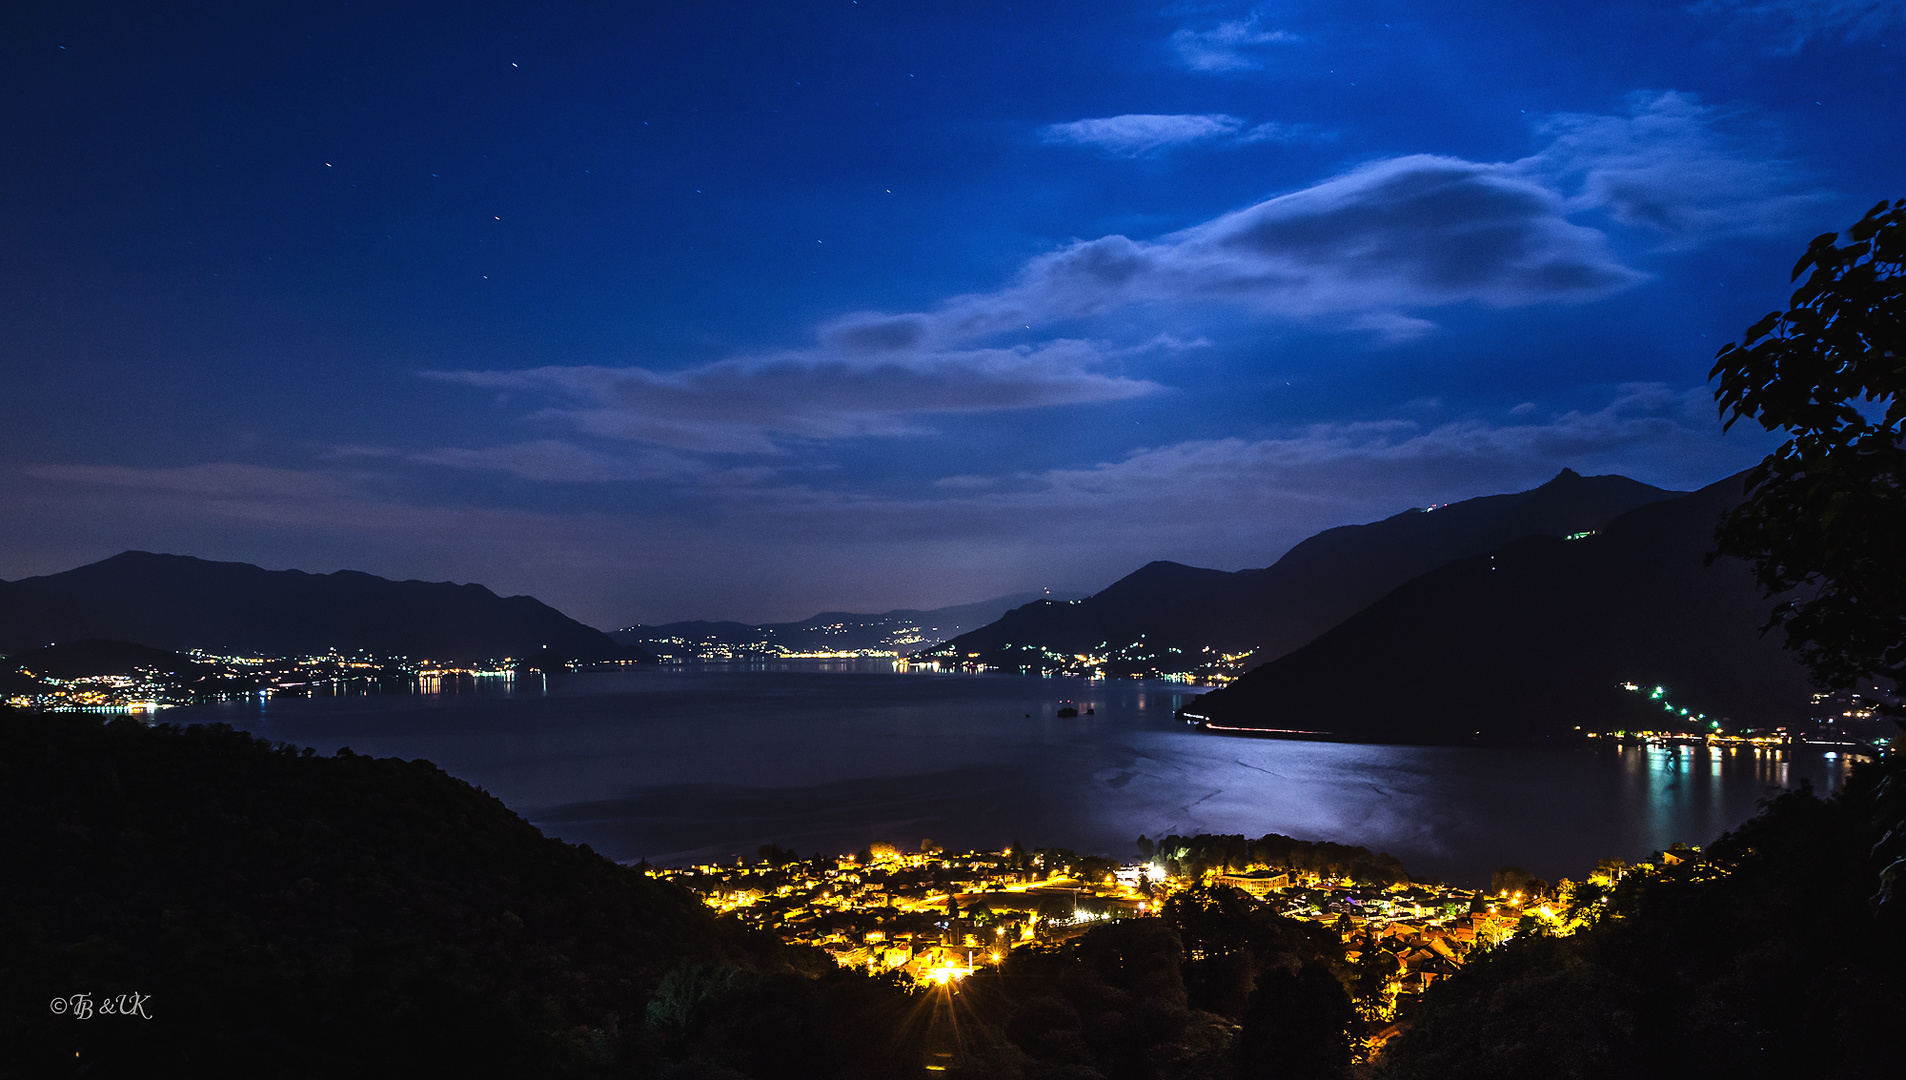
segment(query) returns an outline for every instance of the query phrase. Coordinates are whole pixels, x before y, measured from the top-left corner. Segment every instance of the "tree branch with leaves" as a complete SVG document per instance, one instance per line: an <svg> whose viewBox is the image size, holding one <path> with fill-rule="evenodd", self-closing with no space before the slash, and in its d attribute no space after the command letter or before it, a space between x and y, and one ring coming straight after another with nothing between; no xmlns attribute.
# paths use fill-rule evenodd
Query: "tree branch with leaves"
<svg viewBox="0 0 1906 1080"><path fill-rule="evenodd" d="M1906 200L1876 205L1845 234L1827 233L1814 239L1793 270L1791 281L1806 276L1784 312L1772 312L1748 329L1742 342L1722 347L1710 376L1726 429L1743 418L1788 435L1788 440L1747 474L1743 501L1726 516L1716 534L1718 552L1750 561L1761 587L1771 595L1791 594L1774 609L1769 627L1780 626L1820 686L1858 690L1877 680L1906 687L1906 340ZM1884 706L1896 717L1903 713L1896 700Z"/></svg>

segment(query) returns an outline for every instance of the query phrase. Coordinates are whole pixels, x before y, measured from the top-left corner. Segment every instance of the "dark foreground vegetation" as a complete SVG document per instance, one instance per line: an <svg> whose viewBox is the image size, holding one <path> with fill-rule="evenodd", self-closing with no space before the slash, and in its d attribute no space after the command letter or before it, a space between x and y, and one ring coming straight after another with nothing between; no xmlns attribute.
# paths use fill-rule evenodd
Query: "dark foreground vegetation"
<svg viewBox="0 0 1906 1080"><path fill-rule="evenodd" d="M154 728L86 716L0 713L0 1076L504 1076L733 1075L893 1075L894 1054L919 1068L902 1035L912 999L903 987L836 970L830 962L720 920L687 893L583 849L546 838L492 797L422 761L317 756L220 728ZM144 1015L100 1015L100 1002L141 994ZM90 993L93 1016L53 1012L51 999Z"/></svg>
<svg viewBox="0 0 1906 1080"><path fill-rule="evenodd" d="M1906 897L1895 895L1900 856L1906 855L1906 772L1872 765L1857 772L1845 791L1826 799L1805 790L1777 796L1759 815L1694 858L1628 875L1605 895L1583 886L1572 896L1576 913L1593 925L1568 937L1521 937L1467 963L1458 975L1432 988L1403 1036L1389 1047L1379 1073L1395 1080L1528 1078L1773 1077L1887 1077L1899 1075L1900 1057L1892 1031L1906 1004Z"/></svg>

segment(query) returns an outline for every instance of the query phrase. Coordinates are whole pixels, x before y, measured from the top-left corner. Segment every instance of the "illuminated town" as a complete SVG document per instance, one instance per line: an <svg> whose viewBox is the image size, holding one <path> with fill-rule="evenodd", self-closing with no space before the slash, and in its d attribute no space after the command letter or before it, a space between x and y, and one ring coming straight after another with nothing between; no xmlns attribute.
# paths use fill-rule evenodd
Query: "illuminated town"
<svg viewBox="0 0 1906 1080"><path fill-rule="evenodd" d="M995 663L982 662L980 653L970 653L962 658L936 653L910 661L913 666L944 670L979 671L994 670L1097 679L1127 678L1210 686L1226 685L1254 665L1255 649L1230 654L1208 645L1193 653L1174 647L1157 648L1142 639L1115 647L1103 641L1088 652L1068 654L1039 645L1007 643L1000 648L1005 657Z"/></svg>
<svg viewBox="0 0 1906 1080"><path fill-rule="evenodd" d="M1624 682L1619 687L1661 707L1666 724L1661 728L1645 727L1584 733L1590 738L1658 746L1697 745L1767 749L1802 742L1812 745L1854 748L1883 753L1894 741L1873 704L1858 695L1845 692L1817 692L1811 701L1817 713L1806 724L1782 725L1770 728L1727 728L1722 720L1676 703L1666 687Z"/></svg>
<svg viewBox="0 0 1906 1080"><path fill-rule="evenodd" d="M193 650L178 655L172 664L140 664L128 673L92 675L67 678L34 669L31 659L19 667L0 696L0 703L20 708L66 711L151 714L166 708L198 702L253 697L301 697L377 693L443 693L472 688L480 683L506 684L518 677L517 662L509 657L476 666L338 652L299 657L264 657L217 654Z"/></svg>
<svg viewBox="0 0 1906 1080"><path fill-rule="evenodd" d="M948 985L999 962L1014 949L1057 949L1105 920L1159 917L1172 897L1196 890L1236 890L1238 900L1327 928L1343 941L1345 976L1376 972L1382 989L1358 1002L1364 1019L1373 1022L1372 1046L1389 1037L1391 1023L1435 981L1453 975L1470 956L1525 932L1566 935L1587 925L1617 879L1635 869L1608 862L1581 884L1565 881L1551 889L1541 882L1491 893L1412 881L1383 885L1268 866L1173 874L1165 862L1123 864L1062 850L945 852L928 840L912 853L881 844L854 855L806 859L769 845L756 860L648 870L693 891L712 907L792 943L824 950L841 966L877 973L900 972L921 984ZM1664 852L1656 860L1683 859L1689 850Z"/></svg>

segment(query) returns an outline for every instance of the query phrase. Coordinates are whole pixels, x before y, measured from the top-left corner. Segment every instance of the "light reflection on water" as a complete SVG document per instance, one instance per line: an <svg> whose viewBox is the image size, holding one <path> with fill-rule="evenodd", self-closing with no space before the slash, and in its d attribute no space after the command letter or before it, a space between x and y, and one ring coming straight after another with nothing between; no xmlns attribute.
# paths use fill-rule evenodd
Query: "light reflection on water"
<svg viewBox="0 0 1906 1080"><path fill-rule="evenodd" d="M1614 755L1623 773L1625 793L1635 805L1645 807L1647 847L1659 848L1677 840L1700 844L1693 836L1712 836L1737 825L1754 808L1739 801L1747 794L1769 792L1806 783L1823 795L1841 788L1856 759L1846 754L1805 748L1674 746L1615 746Z"/></svg>
<svg viewBox="0 0 1906 1080"><path fill-rule="evenodd" d="M1808 780L1823 793L1843 783L1851 759L1810 750L1619 747L1532 749L1386 747L1209 736L1187 731L1172 716L1193 692L1174 684L898 673L879 661L829 661L660 669L515 680L514 685L472 685L457 693L232 702L174 711L170 722L224 721L268 738L380 756L425 757L492 793L549 832L620 858L673 862L745 852L771 842L805 851L841 852L883 840L911 847L927 836L950 847L1064 846L1129 858L1138 834L1268 832L1362 844L1398 855L1413 872L1479 884L1495 866L1514 863L1547 877L1579 875L1603 857L1637 858L1676 841L1703 844L1750 816L1769 790ZM1068 701L1096 713L1060 720L1055 709Z"/></svg>

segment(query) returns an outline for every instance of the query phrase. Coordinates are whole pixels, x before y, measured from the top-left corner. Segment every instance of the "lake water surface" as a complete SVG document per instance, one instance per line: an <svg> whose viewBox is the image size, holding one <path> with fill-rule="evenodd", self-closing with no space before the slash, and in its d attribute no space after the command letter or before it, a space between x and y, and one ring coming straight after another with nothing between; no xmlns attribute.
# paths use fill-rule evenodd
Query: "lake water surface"
<svg viewBox="0 0 1906 1080"><path fill-rule="evenodd" d="M684 862L748 852L768 843L831 855L885 840L912 849L925 837L953 849L1058 846L1130 859L1139 834L1276 833L1364 845L1400 857L1412 873L1481 885L1497 865L1518 864L1548 878L1580 875L1604 856L1635 859L1678 840L1702 845L1748 818L1769 790L1807 780L1824 792L1841 782L1849 761L1827 752L1625 748L1517 749L1391 747L1212 736L1187 730L1172 714L1196 690L1168 683L895 672L889 663L860 661L723 668L661 668L470 684L459 693L353 696L216 703L172 711L168 723L224 722L266 738L333 751L427 759L493 794L547 832L625 861ZM1059 720L1055 710L1068 700L1097 714Z"/></svg>

